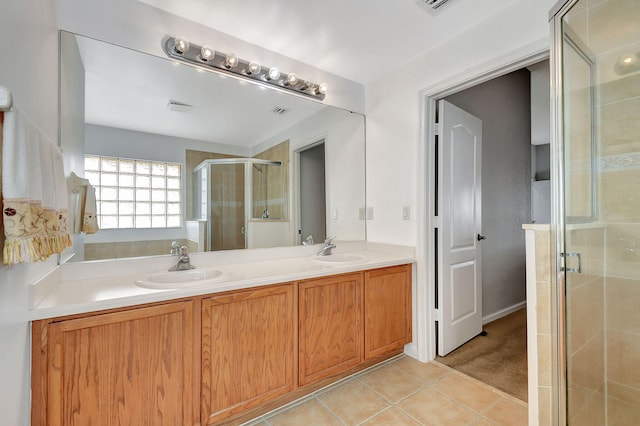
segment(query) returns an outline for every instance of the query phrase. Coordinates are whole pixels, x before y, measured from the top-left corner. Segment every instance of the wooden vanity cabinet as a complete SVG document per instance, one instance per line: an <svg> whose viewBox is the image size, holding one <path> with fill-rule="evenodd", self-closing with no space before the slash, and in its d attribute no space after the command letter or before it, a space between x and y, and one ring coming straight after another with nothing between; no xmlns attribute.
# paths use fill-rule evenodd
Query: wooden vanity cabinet
<svg viewBox="0 0 640 426"><path fill-rule="evenodd" d="M364 358L369 359L390 352L401 349L412 340L411 264L365 271L364 290L365 340L364 347Z"/></svg>
<svg viewBox="0 0 640 426"><path fill-rule="evenodd" d="M333 380L400 353L411 338L411 264L304 280L299 282L259 287L109 311L42 320L33 322L32 393L32 425L203 425L237 420L303 395Z"/></svg>
<svg viewBox="0 0 640 426"><path fill-rule="evenodd" d="M198 361L198 338L194 324L196 312L193 300L52 322L42 321L34 322L34 347L33 374L39 379L34 384L32 424L54 425L192 425L198 422L198 403L193 401L197 391L194 368ZM43 370L46 374L38 375Z"/></svg>
<svg viewBox="0 0 640 426"><path fill-rule="evenodd" d="M360 364L362 360L363 337L362 328L362 273L353 273L303 281L298 283L299 361L299 385L303 386L347 370Z"/></svg>
<svg viewBox="0 0 640 426"><path fill-rule="evenodd" d="M207 298L202 301L202 424L211 424L259 405L267 401L287 393L294 389L294 356L295 352L294 335L295 316L294 301L294 284L287 284L278 286L240 291Z"/></svg>

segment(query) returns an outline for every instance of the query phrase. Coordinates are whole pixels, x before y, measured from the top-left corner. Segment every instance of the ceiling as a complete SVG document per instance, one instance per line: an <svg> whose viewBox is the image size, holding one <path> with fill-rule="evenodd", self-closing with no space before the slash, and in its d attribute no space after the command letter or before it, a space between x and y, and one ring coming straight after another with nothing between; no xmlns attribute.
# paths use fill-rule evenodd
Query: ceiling
<svg viewBox="0 0 640 426"><path fill-rule="evenodd" d="M439 8L434 9L422 0L324 0L320 1L302 0L214 0L138 0L144 3L196 22L336 75L365 84L382 76L419 55L437 46L520 0L450 0Z"/></svg>

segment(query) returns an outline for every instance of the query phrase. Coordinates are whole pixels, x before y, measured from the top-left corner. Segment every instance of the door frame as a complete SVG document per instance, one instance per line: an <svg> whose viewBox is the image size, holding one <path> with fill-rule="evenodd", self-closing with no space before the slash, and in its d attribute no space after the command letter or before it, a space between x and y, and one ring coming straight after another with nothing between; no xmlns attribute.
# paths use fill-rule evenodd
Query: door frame
<svg viewBox="0 0 640 426"><path fill-rule="evenodd" d="M300 205L301 201L300 192L300 175L301 171L300 162L300 153L321 144L325 144L325 175L326 173L326 158L327 154L326 132L306 140L299 146L293 149L292 164L292 185L293 189L292 194L292 211L291 220L292 224L291 233L294 245L302 245L302 236L298 234L298 230L301 229L301 218ZM328 213L325 208L325 220L326 232L328 232ZM326 185L325 181L325 207L327 202ZM316 240L316 243L321 242Z"/></svg>
<svg viewBox="0 0 640 426"><path fill-rule="evenodd" d="M406 352L423 362L434 360L436 356L437 328L434 323L437 319L434 311L436 300L435 295L437 284L436 280L435 239L435 230L440 224L439 218L433 215L435 207L434 197L436 193L434 173L436 160L432 147L436 136L435 122L437 101L450 95L550 58L548 40L546 38L483 64L422 90L420 94L421 108L421 139L418 145L417 190L418 210L417 225L419 238L416 247L417 266L416 270L415 307L415 345Z"/></svg>

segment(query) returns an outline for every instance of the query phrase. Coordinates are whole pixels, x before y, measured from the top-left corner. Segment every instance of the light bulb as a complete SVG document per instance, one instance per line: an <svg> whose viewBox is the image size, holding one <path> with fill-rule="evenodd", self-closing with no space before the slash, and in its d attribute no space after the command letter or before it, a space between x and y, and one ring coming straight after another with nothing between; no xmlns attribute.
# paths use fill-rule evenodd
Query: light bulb
<svg viewBox="0 0 640 426"><path fill-rule="evenodd" d="M635 55L625 55L625 56L621 58L621 63L625 66L631 66L636 64L637 60Z"/></svg>
<svg viewBox="0 0 640 426"><path fill-rule="evenodd" d="M234 54L228 54L225 61L225 67L230 68L232 68L238 65L238 59L236 55Z"/></svg>
<svg viewBox="0 0 640 426"><path fill-rule="evenodd" d="M271 68L270 68L267 75L267 79L270 80L277 80L279 79L281 74L280 73L279 69L277 67L273 67Z"/></svg>
<svg viewBox="0 0 640 426"><path fill-rule="evenodd" d="M261 67L257 62L253 61L251 61L248 65L246 69L246 73L250 75L259 73L261 69Z"/></svg>
<svg viewBox="0 0 640 426"><path fill-rule="evenodd" d="M174 49L177 53L182 54L189 50L189 43L186 39L178 37L177 37L175 38L174 39Z"/></svg>
<svg viewBox="0 0 640 426"><path fill-rule="evenodd" d="M317 93L322 94L326 94L328 86L327 87L327 83L320 83L317 89Z"/></svg>
<svg viewBox="0 0 640 426"><path fill-rule="evenodd" d="M215 56L215 52L213 48L209 46L205 45L201 47L200 59L203 61L208 61L212 60Z"/></svg>
<svg viewBox="0 0 640 426"><path fill-rule="evenodd" d="M289 75L288 73L285 83L287 85L295 86L298 83L299 79L295 73L291 73Z"/></svg>

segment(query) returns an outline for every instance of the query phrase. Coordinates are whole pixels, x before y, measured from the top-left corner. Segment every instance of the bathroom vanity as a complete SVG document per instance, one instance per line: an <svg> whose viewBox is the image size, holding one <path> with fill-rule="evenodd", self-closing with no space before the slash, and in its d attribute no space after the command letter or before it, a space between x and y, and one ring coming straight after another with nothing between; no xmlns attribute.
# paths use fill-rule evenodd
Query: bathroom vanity
<svg viewBox="0 0 640 426"><path fill-rule="evenodd" d="M318 261L308 254L314 247L266 250L262 252L245 251L241 254L222 253L194 255L193 264L213 266L226 272L226 281L178 289L156 290L136 287L134 277L149 273L142 272L65 281L70 271L57 271L57 277L47 277L48 293L33 310L32 425L111 424L204 424L235 423L246 420L313 391L347 375L401 353L412 338L412 275L413 253L405 248L361 243L342 261ZM171 262L167 255L156 262Z"/></svg>

